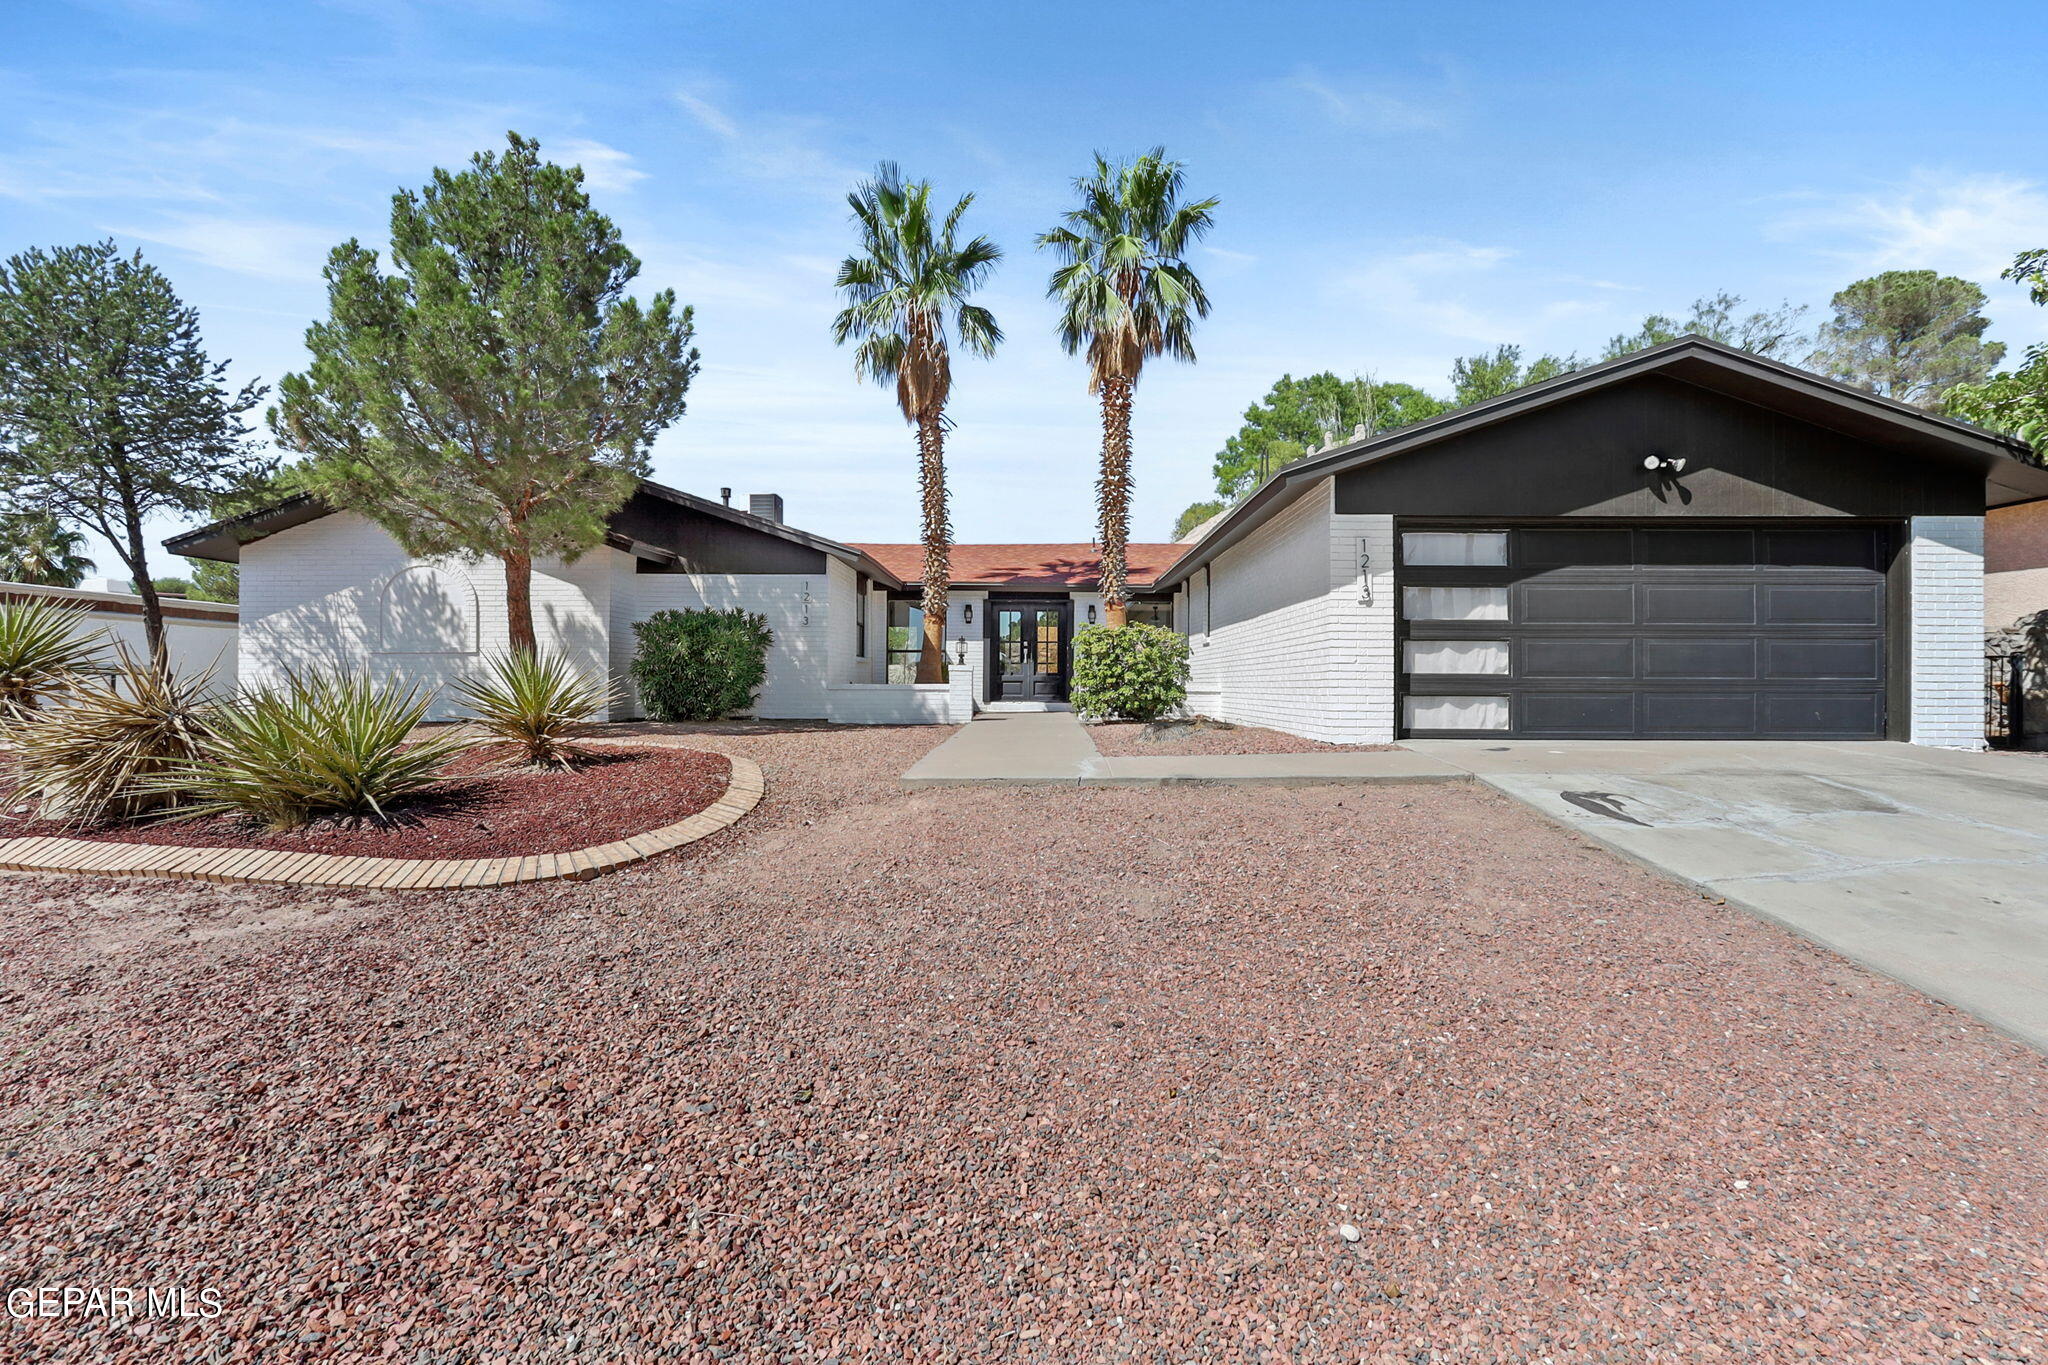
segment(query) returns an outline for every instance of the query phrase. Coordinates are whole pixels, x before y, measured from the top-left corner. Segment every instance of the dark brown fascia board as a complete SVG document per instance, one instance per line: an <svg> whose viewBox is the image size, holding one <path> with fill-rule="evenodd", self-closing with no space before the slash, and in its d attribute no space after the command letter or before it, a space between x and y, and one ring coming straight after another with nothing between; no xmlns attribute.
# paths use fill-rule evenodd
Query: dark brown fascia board
<svg viewBox="0 0 2048 1365"><path fill-rule="evenodd" d="M308 494L297 494L278 503L238 517L221 520L164 540L164 546L176 554L236 563L242 545L331 514L331 510ZM863 551L644 479L638 489L651 496L839 558L886 585L901 587L902 582ZM605 544L663 563L676 563L679 557L669 551L637 543L623 536L607 533Z"/></svg>
<svg viewBox="0 0 2048 1365"><path fill-rule="evenodd" d="M232 563L237 561L240 546L294 526L308 523L330 514L331 510L310 494L294 494L274 504L242 515L217 521L166 539L162 543L166 549L185 556Z"/></svg>
<svg viewBox="0 0 2048 1365"><path fill-rule="evenodd" d="M640 491L709 516L786 540L837 558L890 587L901 588L902 581L863 551L735 508L648 480L641 480Z"/></svg>
<svg viewBox="0 0 2048 1365"><path fill-rule="evenodd" d="M1279 469L1157 580L1160 591L1173 588L1324 476L1368 464L1482 427L1502 418L1686 361L1704 362L1733 373L1769 380L1857 413L1867 420L1881 420L1993 463L1991 470L2002 473L2015 468L2048 475L2031 462L2025 443L1969 424L1941 416L1697 336L1686 336L1609 362L1573 372L1391 432L1340 446Z"/></svg>

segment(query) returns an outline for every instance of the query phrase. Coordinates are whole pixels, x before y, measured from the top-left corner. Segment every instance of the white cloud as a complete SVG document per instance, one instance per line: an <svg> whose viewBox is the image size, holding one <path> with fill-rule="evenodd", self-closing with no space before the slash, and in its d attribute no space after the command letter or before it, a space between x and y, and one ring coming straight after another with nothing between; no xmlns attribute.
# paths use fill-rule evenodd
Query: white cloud
<svg viewBox="0 0 2048 1365"><path fill-rule="evenodd" d="M1276 83L1276 89L1299 103L1305 103L1339 126L1381 133L1431 131L1444 129L1449 122L1445 101L1427 102L1399 95L1378 86L1333 81L1312 68L1304 68Z"/></svg>
<svg viewBox="0 0 2048 1365"><path fill-rule="evenodd" d="M559 140L543 150L550 159L581 165L587 185L598 190L623 191L629 189L637 182L647 178L647 173L635 168L631 154L596 141L584 139Z"/></svg>
<svg viewBox="0 0 2048 1365"><path fill-rule="evenodd" d="M1228 272L1257 264L1260 258L1255 254L1237 251L1206 244L1197 245L1196 250L1204 256L1214 261Z"/></svg>
<svg viewBox="0 0 2048 1365"><path fill-rule="evenodd" d="M830 137L829 125L820 120L782 115L740 118L728 113L729 101L706 84L677 88L673 98L691 119L717 139L728 168L751 179L783 183L810 192L841 192L860 176L860 170L844 162L824 148Z"/></svg>
<svg viewBox="0 0 2048 1365"><path fill-rule="evenodd" d="M174 214L147 226L124 225L109 229L119 236L164 245L213 267L237 273L303 284L317 282L328 253L349 234L337 228L271 218L216 215Z"/></svg>
<svg viewBox="0 0 2048 1365"><path fill-rule="evenodd" d="M706 98L686 88L676 91L677 102L703 127L724 139L735 140L740 137L740 130L737 124L720 109Z"/></svg>
<svg viewBox="0 0 2048 1365"><path fill-rule="evenodd" d="M1533 351L1567 352L1582 344L1589 321L1604 326L1618 305L1614 289L1520 262L1513 249L1431 239L1342 273L1330 286L1363 328L1378 340L1375 348L1385 357L1386 377L1433 383L1448 355L1469 346L1515 343Z"/></svg>
<svg viewBox="0 0 2048 1365"><path fill-rule="evenodd" d="M2020 251L2048 244L2048 192L2040 182L2002 174L1940 175L1923 171L1902 184L1854 195L1811 196L1807 206L1784 215L1770 228L1777 238L1833 238L1827 253L1852 263L1859 269L1932 268L1988 284Z"/></svg>

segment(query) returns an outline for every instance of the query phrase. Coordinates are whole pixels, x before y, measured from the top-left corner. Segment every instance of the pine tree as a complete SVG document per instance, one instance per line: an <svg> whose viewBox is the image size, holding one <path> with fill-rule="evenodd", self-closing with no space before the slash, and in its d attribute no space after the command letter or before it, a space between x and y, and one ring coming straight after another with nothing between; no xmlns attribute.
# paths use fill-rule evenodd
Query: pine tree
<svg viewBox="0 0 2048 1365"><path fill-rule="evenodd" d="M1851 284L1832 298L1833 319L1824 326L1810 365L1822 373L1897 400L1940 412L1946 391L1958 383L1978 383L1988 377L2005 354L2004 344L1982 340L1989 321L1981 315L1988 298L1977 284L1929 270L1889 271Z"/></svg>
<svg viewBox="0 0 2048 1365"><path fill-rule="evenodd" d="M282 444L306 456L293 481L332 506L358 512L384 528L411 554L497 558L504 568L510 648L535 652L530 576L537 557L573 559L602 542L608 517L631 497L655 435L684 412L686 390L698 367L691 311L662 290L644 307L624 292L641 267L610 220L591 206L580 169L543 161L537 142L512 134L504 154L478 153L463 172L437 170L425 190L395 195L391 215L391 270L380 270L377 254L352 240L334 249L326 268L331 316L307 332L312 367L283 379L271 424Z"/></svg>

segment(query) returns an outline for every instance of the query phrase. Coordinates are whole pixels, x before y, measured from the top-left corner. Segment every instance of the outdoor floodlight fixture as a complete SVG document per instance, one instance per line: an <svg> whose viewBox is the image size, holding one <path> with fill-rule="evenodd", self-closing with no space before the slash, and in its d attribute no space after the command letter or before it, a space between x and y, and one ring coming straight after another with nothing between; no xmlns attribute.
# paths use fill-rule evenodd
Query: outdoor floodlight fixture
<svg viewBox="0 0 2048 1365"><path fill-rule="evenodd" d="M1644 458L1643 467L1647 470L1654 472L1660 471L1674 477L1682 472L1687 462L1684 458L1675 458L1657 454L1652 454Z"/></svg>

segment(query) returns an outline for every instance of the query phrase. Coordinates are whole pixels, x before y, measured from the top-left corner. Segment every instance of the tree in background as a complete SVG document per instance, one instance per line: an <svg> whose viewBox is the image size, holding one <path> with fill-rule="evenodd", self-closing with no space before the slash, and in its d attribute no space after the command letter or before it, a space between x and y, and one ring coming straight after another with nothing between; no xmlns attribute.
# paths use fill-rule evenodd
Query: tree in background
<svg viewBox="0 0 2048 1365"><path fill-rule="evenodd" d="M1808 308L1783 303L1777 309L1757 309L1741 314L1745 299L1724 290L1716 295L1695 300L1690 315L1681 321L1665 315L1647 315L1639 332L1611 337L1601 359L1611 360L1689 335L1696 335L1771 359L1797 364L1811 344L1800 323Z"/></svg>
<svg viewBox="0 0 2048 1365"><path fill-rule="evenodd" d="M1176 519L1169 539L1175 542L1183 540L1196 528L1226 510L1229 504L1219 499L1195 502L1182 511Z"/></svg>
<svg viewBox="0 0 2048 1365"><path fill-rule="evenodd" d="M1001 250L984 236L958 242L959 224L975 196L963 195L941 220L933 217L930 182L905 183L898 165L886 161L847 197L861 238L859 252L843 260L836 282L848 303L832 324L836 343L858 340L854 354L856 375L879 384L895 381L898 409L915 429L918 447L923 561L921 588L924 638L914 677L921 683L945 681L944 630L949 597L952 530L944 464L945 413L951 387L949 330L973 355L992 356L1003 335L991 311L967 301L1001 258Z"/></svg>
<svg viewBox="0 0 2048 1365"><path fill-rule="evenodd" d="M75 588L94 569L94 562L84 554L85 538L81 533L64 528L53 515L40 511L21 511L0 515L0 581L47 586Z"/></svg>
<svg viewBox="0 0 2048 1365"><path fill-rule="evenodd" d="M153 515L202 511L224 492L266 472L274 462L250 443L241 415L259 401L265 389L253 383L234 391L225 382L226 362L210 363L201 343L197 313L179 300L167 278L136 255L125 258L108 242L15 255L0 270L0 473L12 502L96 532L110 542L139 589L149 649L159 668L167 663L161 606L152 584L144 523Z"/></svg>
<svg viewBox="0 0 2048 1365"><path fill-rule="evenodd" d="M2048 344L2030 346L2019 368L1972 382L1957 383L1944 397L1946 410L1955 416L2013 434L2030 443L2039 459L2048 460ZM2048 249L2022 252L2000 277L2028 286L2031 299L2035 304L2048 306Z"/></svg>
<svg viewBox="0 0 2048 1365"><path fill-rule="evenodd" d="M1989 376L2005 352L2004 344L1982 340L1988 321L1981 312L1988 298L1976 284L1929 270L1889 271L1854 283L1832 296L1832 319L1822 327L1809 366L1838 380L1933 411L1941 411L1944 393L1955 384L1980 382Z"/></svg>
<svg viewBox="0 0 2048 1365"><path fill-rule="evenodd" d="M1101 470L1097 485L1100 582L1106 624L1115 628L1126 623L1125 550L1129 524L1132 394L1147 359L1161 355L1193 363L1192 329L1211 306L1202 284L1185 260L1186 251L1212 228L1216 198L1183 203L1184 169L1158 146L1132 162L1113 166L1098 153L1091 173L1074 181L1081 203L1064 215L1063 224L1041 235L1037 244L1062 260L1049 280L1048 295L1062 304L1059 338L1068 354L1087 353L1090 392L1100 396L1103 427Z"/></svg>
<svg viewBox="0 0 2048 1365"><path fill-rule="evenodd" d="M306 457L294 481L332 506L358 512L388 531L409 554L497 558L504 570L510 646L530 656L536 649L531 602L532 565L539 555L572 560L602 542L608 517L626 501L647 469L647 449L659 431L681 415L697 364L691 311L662 290L644 307L624 292L641 268L611 221L592 207L579 169L543 161L537 142L512 133L505 153L478 153L461 173L437 169L429 186L392 199L390 275L380 270L376 253L351 240L334 249L326 269L331 317L308 330L309 370L284 378L270 422L281 443Z"/></svg>
<svg viewBox="0 0 2048 1365"><path fill-rule="evenodd" d="M1559 357L1545 353L1524 366L1521 346L1502 344L1491 351L1454 359L1450 376L1452 396L1448 409L1460 408L1501 396L1523 387L1550 379L1580 368L1577 356Z"/></svg>
<svg viewBox="0 0 2048 1365"><path fill-rule="evenodd" d="M236 564L202 559L186 558L191 570L191 597L197 600L230 603L239 602L239 570Z"/></svg>
<svg viewBox="0 0 2048 1365"><path fill-rule="evenodd" d="M1259 402L1246 409L1241 429L1227 440L1213 463L1218 495L1231 501L1246 495L1282 467L1323 446L1394 429L1442 413L1446 405L1413 385L1378 381L1365 376L1343 379L1328 370L1299 379L1284 374Z"/></svg>

